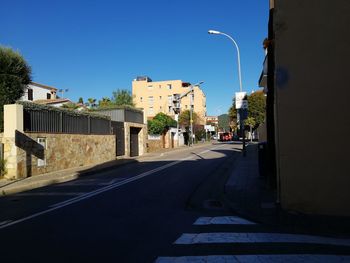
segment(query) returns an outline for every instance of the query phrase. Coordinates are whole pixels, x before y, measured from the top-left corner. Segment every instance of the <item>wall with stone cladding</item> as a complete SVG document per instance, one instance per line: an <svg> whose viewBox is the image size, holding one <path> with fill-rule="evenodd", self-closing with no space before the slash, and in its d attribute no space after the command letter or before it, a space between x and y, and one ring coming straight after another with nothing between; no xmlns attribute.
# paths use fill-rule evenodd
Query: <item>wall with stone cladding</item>
<svg viewBox="0 0 350 263"><path fill-rule="evenodd" d="M164 148L163 147L162 139L158 139L160 140L147 140L147 152L155 152L160 150Z"/></svg>
<svg viewBox="0 0 350 263"><path fill-rule="evenodd" d="M18 135L16 141L18 151L17 154L17 178L32 176L55 171L82 166L102 163L115 159L116 155L115 150L115 135L89 135L63 134L21 133L19 137ZM39 138L46 138L46 147L45 149L37 142ZM42 166L38 166L38 158L41 158L44 157L46 161L46 165Z"/></svg>

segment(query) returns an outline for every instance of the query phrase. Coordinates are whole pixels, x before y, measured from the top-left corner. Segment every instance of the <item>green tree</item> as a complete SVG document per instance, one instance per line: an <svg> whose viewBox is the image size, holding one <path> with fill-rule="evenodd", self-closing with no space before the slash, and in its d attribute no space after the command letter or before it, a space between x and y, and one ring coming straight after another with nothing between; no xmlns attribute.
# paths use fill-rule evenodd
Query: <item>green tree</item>
<svg viewBox="0 0 350 263"><path fill-rule="evenodd" d="M106 97L103 97L100 101L99 99L98 107L101 108L107 108L113 106L113 104L110 98Z"/></svg>
<svg viewBox="0 0 350 263"><path fill-rule="evenodd" d="M229 124L232 129L232 130L236 130L238 125L237 124L237 109L235 107L235 103L233 103L233 104L230 108L228 112L229 120Z"/></svg>
<svg viewBox="0 0 350 263"><path fill-rule="evenodd" d="M266 109L266 98L263 92L261 91L257 91L259 92L255 92L248 96L248 117L252 117L255 121L255 125L254 125L253 129L256 129L260 124L264 123L265 119Z"/></svg>
<svg viewBox="0 0 350 263"><path fill-rule="evenodd" d="M187 129L189 128L191 123L190 120L191 119L190 116L191 115L190 110L184 110L179 116L179 124ZM192 112L192 119L193 123L191 124L195 125L198 124L200 120L198 116L195 112Z"/></svg>
<svg viewBox="0 0 350 263"><path fill-rule="evenodd" d="M129 106L134 107L133 98L131 92L127 90L123 89L122 90L118 89L118 90L113 92L112 101L113 104L117 106Z"/></svg>
<svg viewBox="0 0 350 263"><path fill-rule="evenodd" d="M218 128L219 130L230 131L230 122L229 115L227 114L223 114L219 116L218 117Z"/></svg>
<svg viewBox="0 0 350 263"><path fill-rule="evenodd" d="M78 103L84 104L83 98L81 97L79 97Z"/></svg>
<svg viewBox="0 0 350 263"><path fill-rule="evenodd" d="M255 127L256 123L255 119L252 117L247 117L249 118L245 119L244 124L245 126L249 126L250 128L250 136L252 142L252 135L253 127Z"/></svg>
<svg viewBox="0 0 350 263"><path fill-rule="evenodd" d="M148 121L148 130L149 134L162 134L166 133L169 129L171 127L176 127L178 123L169 116L163 113L158 113L153 119Z"/></svg>
<svg viewBox="0 0 350 263"><path fill-rule="evenodd" d="M8 104L12 104L17 100L24 94L24 90L27 85L31 82L31 68L19 52L15 51L10 48L0 46L0 131L4 130L3 129L3 105Z"/></svg>

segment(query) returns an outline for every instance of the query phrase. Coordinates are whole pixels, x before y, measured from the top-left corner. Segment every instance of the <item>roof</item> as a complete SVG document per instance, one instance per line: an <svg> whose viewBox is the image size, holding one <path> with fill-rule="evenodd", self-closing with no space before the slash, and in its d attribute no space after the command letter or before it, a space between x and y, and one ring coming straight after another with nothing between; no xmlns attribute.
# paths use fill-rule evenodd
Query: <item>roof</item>
<svg viewBox="0 0 350 263"><path fill-rule="evenodd" d="M45 99L47 100L43 99L39 99L41 100L35 100L34 103L45 105L56 104L61 103L72 102L68 99Z"/></svg>
<svg viewBox="0 0 350 263"><path fill-rule="evenodd" d="M31 82L28 84L43 88L50 90L54 90L57 91L57 88L41 84L35 82Z"/></svg>

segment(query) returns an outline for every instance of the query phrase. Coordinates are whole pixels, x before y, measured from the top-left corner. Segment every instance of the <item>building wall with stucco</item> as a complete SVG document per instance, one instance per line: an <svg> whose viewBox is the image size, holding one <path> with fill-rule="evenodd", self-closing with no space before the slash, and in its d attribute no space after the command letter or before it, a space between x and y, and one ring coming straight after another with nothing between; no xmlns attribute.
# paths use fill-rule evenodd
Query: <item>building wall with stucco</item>
<svg viewBox="0 0 350 263"><path fill-rule="evenodd" d="M140 80L136 79L132 81L132 93L135 106L144 110L144 114L145 120L152 118L157 114L161 112L175 118L172 99L173 94L183 94L189 91L190 87L180 80L152 81L148 79ZM193 86L193 110L200 118L200 124L205 125L206 107L206 97L203 91L197 86ZM181 111L190 110L190 94L189 94L181 99Z"/></svg>

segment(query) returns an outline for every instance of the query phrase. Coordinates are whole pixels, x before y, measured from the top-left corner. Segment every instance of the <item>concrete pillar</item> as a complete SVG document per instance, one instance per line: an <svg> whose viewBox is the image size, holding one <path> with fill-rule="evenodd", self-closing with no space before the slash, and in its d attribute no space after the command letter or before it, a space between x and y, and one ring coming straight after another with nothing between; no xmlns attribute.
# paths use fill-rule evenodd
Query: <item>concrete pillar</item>
<svg viewBox="0 0 350 263"><path fill-rule="evenodd" d="M11 179L17 179L19 176L18 166L19 156L19 150L16 146L15 142L16 130L23 133L23 106L18 104L13 104L9 105L4 105L4 134L3 138L4 148L4 158L6 161L6 165L7 173L4 178Z"/></svg>

